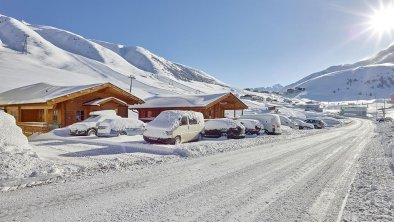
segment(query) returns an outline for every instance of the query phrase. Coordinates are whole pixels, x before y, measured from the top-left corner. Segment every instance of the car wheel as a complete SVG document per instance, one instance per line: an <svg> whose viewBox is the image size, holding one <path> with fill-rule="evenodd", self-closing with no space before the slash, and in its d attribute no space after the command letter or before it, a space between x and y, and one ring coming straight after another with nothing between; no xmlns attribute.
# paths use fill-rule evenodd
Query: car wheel
<svg viewBox="0 0 394 222"><path fill-rule="evenodd" d="M182 143L181 138L180 136L176 136L174 140L174 145L177 145Z"/></svg>
<svg viewBox="0 0 394 222"><path fill-rule="evenodd" d="M97 135L97 134L96 130L92 129L90 129L89 131L88 129L87 136Z"/></svg>

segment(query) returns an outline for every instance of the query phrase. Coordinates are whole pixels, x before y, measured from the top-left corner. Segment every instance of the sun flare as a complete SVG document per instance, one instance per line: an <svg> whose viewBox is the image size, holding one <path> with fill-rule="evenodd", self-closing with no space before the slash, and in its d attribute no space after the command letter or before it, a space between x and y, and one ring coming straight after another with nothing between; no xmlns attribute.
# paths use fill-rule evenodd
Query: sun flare
<svg viewBox="0 0 394 222"><path fill-rule="evenodd" d="M369 18L370 18L369 23L371 29L375 32L381 34L385 32L390 32L394 30L394 6L390 5L391 6L383 6L378 9L375 9L373 13Z"/></svg>

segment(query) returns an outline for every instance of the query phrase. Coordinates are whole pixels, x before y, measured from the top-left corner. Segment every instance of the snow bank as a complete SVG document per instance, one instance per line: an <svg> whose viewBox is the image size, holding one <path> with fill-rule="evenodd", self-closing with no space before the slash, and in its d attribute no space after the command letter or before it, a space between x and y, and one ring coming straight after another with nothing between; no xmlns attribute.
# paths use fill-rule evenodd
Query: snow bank
<svg viewBox="0 0 394 222"><path fill-rule="evenodd" d="M390 163L391 158L385 156L384 151L390 144L393 139L394 133L394 128L392 128L392 124L381 123L377 125L375 132L376 133L370 143L363 152L358 161L359 164L358 171L352 184L341 221L394 221L394 192L393 188L394 186L393 167L392 162Z"/></svg>
<svg viewBox="0 0 394 222"><path fill-rule="evenodd" d="M31 147L28 143L27 138L22 134L22 130L16 125L14 117L4 112L0 111L0 189L10 182L20 181L21 179L39 177L56 172L57 170L54 164L50 162L42 160L33 152Z"/></svg>

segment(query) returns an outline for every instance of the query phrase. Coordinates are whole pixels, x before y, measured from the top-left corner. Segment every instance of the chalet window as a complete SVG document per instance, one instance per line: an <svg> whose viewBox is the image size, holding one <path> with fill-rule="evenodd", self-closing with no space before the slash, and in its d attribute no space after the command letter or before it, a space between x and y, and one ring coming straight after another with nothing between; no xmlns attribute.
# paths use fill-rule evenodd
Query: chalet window
<svg viewBox="0 0 394 222"><path fill-rule="evenodd" d="M77 111L76 114L76 121L79 122L84 120L84 111Z"/></svg>
<svg viewBox="0 0 394 222"><path fill-rule="evenodd" d="M186 116L183 116L181 119L181 124L179 125L188 125L188 120Z"/></svg>
<svg viewBox="0 0 394 222"><path fill-rule="evenodd" d="M53 110L53 121L56 122L58 121L58 111L57 110Z"/></svg>
<svg viewBox="0 0 394 222"><path fill-rule="evenodd" d="M152 113L153 114L151 110L148 110L147 113L146 117L152 117Z"/></svg>
<svg viewBox="0 0 394 222"><path fill-rule="evenodd" d="M29 109L27 110L21 110L21 121L24 122L44 122L44 110L42 109Z"/></svg>

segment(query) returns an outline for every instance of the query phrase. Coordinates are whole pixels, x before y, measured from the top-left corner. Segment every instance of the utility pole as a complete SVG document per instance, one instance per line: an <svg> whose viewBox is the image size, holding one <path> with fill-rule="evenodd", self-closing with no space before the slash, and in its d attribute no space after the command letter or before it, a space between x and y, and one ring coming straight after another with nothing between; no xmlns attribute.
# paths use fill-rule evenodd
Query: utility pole
<svg viewBox="0 0 394 222"><path fill-rule="evenodd" d="M23 53L25 54L29 53L27 51L27 38L30 36L26 34L24 34L25 39L24 42L23 49Z"/></svg>
<svg viewBox="0 0 394 222"><path fill-rule="evenodd" d="M384 98L384 104L382 112L383 110L383 119L385 119L386 115L386 102Z"/></svg>
<svg viewBox="0 0 394 222"><path fill-rule="evenodd" d="M378 112L377 101L376 92L375 94L375 102L376 116L376 121L378 118Z"/></svg>
<svg viewBox="0 0 394 222"><path fill-rule="evenodd" d="M133 79L136 79L135 76L131 75L130 74L128 78L130 78L130 88L129 92L131 93L132 87L132 83Z"/></svg>

